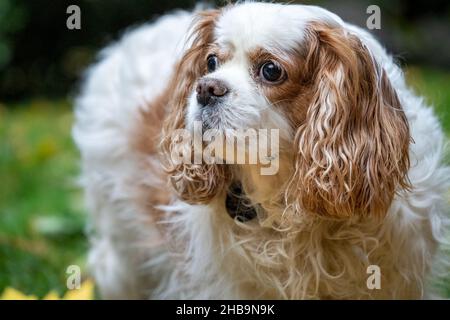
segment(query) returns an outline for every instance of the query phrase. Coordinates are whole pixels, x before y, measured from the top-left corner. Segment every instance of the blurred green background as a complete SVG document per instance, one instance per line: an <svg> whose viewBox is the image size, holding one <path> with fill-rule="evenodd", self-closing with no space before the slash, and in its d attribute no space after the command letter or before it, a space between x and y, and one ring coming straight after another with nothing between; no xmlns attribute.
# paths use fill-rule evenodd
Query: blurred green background
<svg viewBox="0 0 450 320"><path fill-rule="evenodd" d="M49 0L0 0L0 255L0 293L8 286L42 297L50 290L55 290L61 294L66 291L66 268L73 263L84 267L88 244L84 235L85 219L81 190L77 186L77 176L79 172L78 154L71 139L70 132L73 119L71 103L79 85L82 72L89 63L93 62L98 49L118 38L126 28L155 18L165 12L179 8L192 8L196 1L116 0L53 1ZM374 4L380 5L382 29L372 31L405 68L409 83L430 102L434 105L446 131L450 136L450 1L424 1L413 3L405 0L383 1L369 1L343 0L339 1L302 1L324 6L360 26L365 26L367 5ZM71 4L77 4L81 9L81 30L67 30L66 25L66 8ZM444 277L436 283L450 298L450 278Z"/></svg>

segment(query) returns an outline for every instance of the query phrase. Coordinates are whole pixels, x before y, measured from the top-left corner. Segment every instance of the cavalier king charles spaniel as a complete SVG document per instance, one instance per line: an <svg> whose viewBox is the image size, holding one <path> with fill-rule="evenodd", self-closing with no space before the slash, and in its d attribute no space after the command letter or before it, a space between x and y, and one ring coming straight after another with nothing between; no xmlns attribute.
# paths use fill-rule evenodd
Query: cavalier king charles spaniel
<svg viewBox="0 0 450 320"><path fill-rule="evenodd" d="M432 109L406 85L403 73L383 47L366 31L343 21L333 13L315 6L246 2L214 10L173 13L126 33L120 41L102 51L98 62L88 71L81 94L76 101L76 117L73 135L82 156L82 181L91 218L89 232L91 243L89 265L103 298L272 299L356 299L427 298L433 296L429 279L436 263L438 248L445 239L448 224L446 194L450 184L450 169L443 164L444 134ZM226 161L178 161L176 155L186 149L190 158L196 156L192 140L180 140L178 132L193 132L195 127L227 133L231 130L268 129L277 131L276 146L267 147L270 155L254 163ZM263 175L264 159L278 162L277 171Z"/></svg>

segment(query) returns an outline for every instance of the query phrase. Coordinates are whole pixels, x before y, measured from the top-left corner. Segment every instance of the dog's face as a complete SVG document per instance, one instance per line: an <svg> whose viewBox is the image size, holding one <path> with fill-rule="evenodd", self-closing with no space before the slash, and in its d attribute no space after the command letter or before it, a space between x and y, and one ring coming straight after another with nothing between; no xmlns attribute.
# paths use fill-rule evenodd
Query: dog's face
<svg viewBox="0 0 450 320"><path fill-rule="evenodd" d="M228 9L218 17L214 26L212 39L206 45L200 58L203 72L196 80L187 105L185 124L188 128L192 126L194 121L201 121L205 129L213 129L278 128L285 139L292 137L293 131L292 119L287 118L295 111L286 109L285 101L293 101L301 92L302 87L301 67L302 62L298 51L299 45L296 33L292 26L292 21L279 20L280 13L265 5ZM291 39L287 38L292 31Z"/></svg>
<svg viewBox="0 0 450 320"><path fill-rule="evenodd" d="M340 18L318 7L250 3L228 7L220 11L207 11L200 14L194 25L189 48L178 65L171 85L173 89L172 110L166 122L162 146L169 156L174 145L169 135L176 129L193 127L195 121L201 121L203 129L279 129L281 150L289 154L282 166L289 167L292 173L287 182L279 187L284 195L281 206L295 205L296 210L341 217L362 214L383 215L387 210L394 194L399 187L407 188L409 133L408 124L396 94L384 70L357 36L348 32ZM213 164L207 165L175 164L169 169L174 187L183 199L192 203L206 203L227 186L230 166Z"/></svg>

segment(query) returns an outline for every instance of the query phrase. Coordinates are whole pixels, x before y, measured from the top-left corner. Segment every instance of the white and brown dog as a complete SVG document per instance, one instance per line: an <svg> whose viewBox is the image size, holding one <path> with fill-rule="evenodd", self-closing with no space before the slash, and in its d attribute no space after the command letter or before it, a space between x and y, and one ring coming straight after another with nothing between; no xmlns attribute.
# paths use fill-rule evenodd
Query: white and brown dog
<svg viewBox="0 0 450 320"><path fill-rule="evenodd" d="M89 72L81 95L77 100L74 136L83 158L83 181L91 217L91 251L88 261L103 298L317 298L321 299L362 298L428 298L427 280L447 223L445 197L450 181L450 170L442 164L444 135L432 110L406 86L403 74L380 44L366 31L344 22L337 16L319 7L250 2L230 5L220 10L174 13L126 34L122 40L103 51L98 62ZM280 163L276 174L262 175L258 164L185 163L173 161L175 130L192 128L195 121L201 121L203 128L220 129L274 128L279 130L279 149L274 156ZM380 271L381 286L374 288L367 285L371 264Z"/></svg>

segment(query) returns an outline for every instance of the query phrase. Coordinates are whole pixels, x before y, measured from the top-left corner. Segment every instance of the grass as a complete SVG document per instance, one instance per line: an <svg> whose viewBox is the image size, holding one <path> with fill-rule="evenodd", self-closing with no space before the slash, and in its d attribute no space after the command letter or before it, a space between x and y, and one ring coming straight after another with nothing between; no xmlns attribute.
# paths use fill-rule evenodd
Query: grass
<svg viewBox="0 0 450 320"><path fill-rule="evenodd" d="M8 106L0 105L0 176L2 181L0 191L0 293L7 286L11 286L28 294L35 294L41 297L53 288L61 294L66 291L66 267L72 264L84 266L84 256L87 246L83 233L84 219L81 194L76 185L75 180L78 170L77 160L78 156L70 137L70 130L72 123L72 115L69 104L63 101L34 100L30 102Z"/></svg>
<svg viewBox="0 0 450 320"><path fill-rule="evenodd" d="M429 104L433 106L440 119L447 136L450 136L450 72L444 72L434 69L427 68L409 67L406 72L408 83L414 88L416 92L422 95Z"/></svg>
<svg viewBox="0 0 450 320"><path fill-rule="evenodd" d="M0 104L0 290L0 294L6 286L11 286L28 294L33 294L42 297L51 290L56 290L60 295L66 291L66 270L69 265L75 264L84 267L87 242L84 236L85 217L81 192L76 185L76 178L79 171L78 162L79 157L71 139L70 134L73 119L70 104L63 100L59 101L35 99L24 103L10 105ZM412 86L421 94L427 97L427 101L434 105L448 135L450 136L450 73L430 69L413 67L408 69L407 75ZM448 277L439 282L450 298L450 279Z"/></svg>

